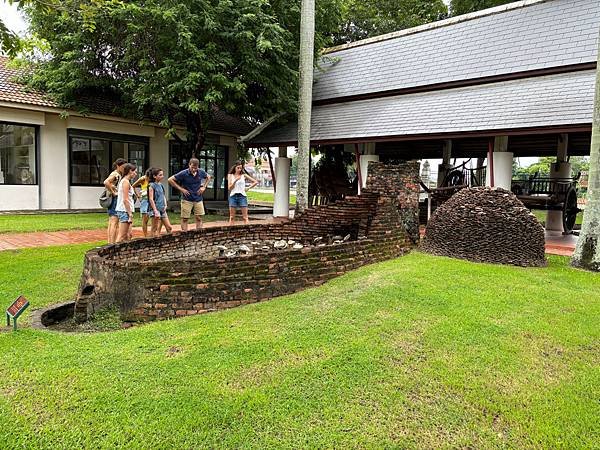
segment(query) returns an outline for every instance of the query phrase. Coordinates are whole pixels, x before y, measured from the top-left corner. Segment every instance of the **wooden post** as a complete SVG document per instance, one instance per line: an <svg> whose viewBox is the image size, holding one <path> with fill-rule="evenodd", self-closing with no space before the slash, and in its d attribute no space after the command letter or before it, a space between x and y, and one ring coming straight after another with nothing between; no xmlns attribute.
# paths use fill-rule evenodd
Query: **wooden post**
<svg viewBox="0 0 600 450"><path fill-rule="evenodd" d="M494 137L490 137L488 145L488 165L490 184L491 187L494 187L495 183L494 182L494 171L493 158L494 144L495 140Z"/></svg>
<svg viewBox="0 0 600 450"><path fill-rule="evenodd" d="M362 178L360 160L359 144L355 142L355 155L357 171L358 179L358 195L362 194L361 193L362 185Z"/></svg>
<svg viewBox="0 0 600 450"><path fill-rule="evenodd" d="M271 173L273 186L274 192L276 192L276 178L275 171L273 165L270 148L269 150L268 148L267 151L268 161Z"/></svg>

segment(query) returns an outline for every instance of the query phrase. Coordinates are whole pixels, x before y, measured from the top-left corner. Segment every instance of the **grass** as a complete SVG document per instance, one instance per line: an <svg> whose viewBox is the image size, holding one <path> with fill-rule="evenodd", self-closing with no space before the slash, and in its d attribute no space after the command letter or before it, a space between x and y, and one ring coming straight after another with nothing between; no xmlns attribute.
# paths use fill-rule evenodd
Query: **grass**
<svg viewBox="0 0 600 450"><path fill-rule="evenodd" d="M18 250L0 251L0 299L5 302L11 302L21 294L30 300L31 307L39 308L55 303L73 299L83 267L83 254L88 250L103 243L98 242L94 244L86 244L63 246L56 246ZM26 316L30 311L25 312Z"/></svg>
<svg viewBox="0 0 600 450"><path fill-rule="evenodd" d="M24 329L16 333L0 333L0 438L6 448L110 448L120 446L134 448L360 448L364 447L429 448L591 448L596 446L600 412L600 275L569 269L566 258L552 257L548 268L530 269L479 264L413 253L403 258L365 267L311 290L236 309L104 333L61 333ZM0 252L0 298L9 300L23 292L36 307L63 300L76 290L84 246Z"/></svg>
<svg viewBox="0 0 600 450"><path fill-rule="evenodd" d="M546 220L547 216L547 211L543 210L532 210L532 211L538 220L543 225L545 225ZM577 225L581 225L583 220L583 212L581 212L577 215L575 224Z"/></svg>
<svg viewBox="0 0 600 450"><path fill-rule="evenodd" d="M248 196L248 199L250 202L255 201L265 202L272 203L274 202L274 193L270 192L263 192L255 190L251 190L247 192ZM290 205L295 205L296 201L296 195L290 193L289 199Z"/></svg>
<svg viewBox="0 0 600 450"><path fill-rule="evenodd" d="M107 213L62 213L60 214L0 214L0 234L6 233L29 232L45 232L71 230L90 230L106 228L107 224ZM207 215L202 218L207 222L221 220L225 220L224 216L212 215ZM172 224L180 224L180 215L177 213L169 213L169 217ZM134 226L141 226L141 218L138 210L134 217Z"/></svg>

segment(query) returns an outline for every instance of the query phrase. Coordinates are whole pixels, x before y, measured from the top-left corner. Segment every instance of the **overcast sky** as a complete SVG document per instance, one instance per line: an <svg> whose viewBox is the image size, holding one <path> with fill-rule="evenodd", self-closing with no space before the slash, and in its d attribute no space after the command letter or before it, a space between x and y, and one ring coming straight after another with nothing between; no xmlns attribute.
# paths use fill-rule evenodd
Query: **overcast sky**
<svg viewBox="0 0 600 450"><path fill-rule="evenodd" d="M4 22L10 30L19 34L23 34L26 30L27 26L21 15L17 10L17 6L15 4L9 5L2 0L0 0L0 16Z"/></svg>

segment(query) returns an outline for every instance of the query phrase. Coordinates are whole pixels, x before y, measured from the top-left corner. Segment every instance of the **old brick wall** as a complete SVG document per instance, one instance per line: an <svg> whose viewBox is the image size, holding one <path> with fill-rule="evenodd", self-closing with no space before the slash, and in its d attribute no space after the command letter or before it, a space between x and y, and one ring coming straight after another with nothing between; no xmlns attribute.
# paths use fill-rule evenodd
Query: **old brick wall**
<svg viewBox="0 0 600 450"><path fill-rule="evenodd" d="M319 285L327 280L364 265L400 256L410 249L412 239L406 229L406 218L418 214L418 186L411 183L418 170L413 163L401 166L376 165L369 168L376 173L367 189L362 195L331 204L312 208L287 223L270 225L251 225L208 229L170 235L154 239L142 239L92 250L87 253L76 306L76 317L83 321L96 310L110 304L118 304L125 320L149 320L202 313L259 301ZM249 255L219 256L219 245L232 249L245 245L251 249ZM301 243L303 248L274 249L273 243L280 240ZM332 243L333 236L348 236L348 241ZM405 208L415 208L410 213ZM397 186L406 182L409 186Z"/></svg>
<svg viewBox="0 0 600 450"><path fill-rule="evenodd" d="M376 193L385 198L390 198L397 206L401 222L413 244L419 242L419 196L414 194L419 192L419 175L420 163L417 161L410 161L401 165L401 170L398 169L398 165L371 161L368 166L367 189L371 192Z"/></svg>
<svg viewBox="0 0 600 450"><path fill-rule="evenodd" d="M521 266L542 266L546 265L545 254L545 242L544 229L536 218L512 192L498 188L466 188L455 194L435 211L428 223L422 245L423 250L432 254L467 259L473 261L516 265Z"/></svg>

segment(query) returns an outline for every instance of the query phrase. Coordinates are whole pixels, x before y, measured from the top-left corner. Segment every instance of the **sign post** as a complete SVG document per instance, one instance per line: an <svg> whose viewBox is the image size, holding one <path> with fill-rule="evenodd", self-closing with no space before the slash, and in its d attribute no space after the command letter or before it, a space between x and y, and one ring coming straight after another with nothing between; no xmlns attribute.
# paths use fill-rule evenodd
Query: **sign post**
<svg viewBox="0 0 600 450"><path fill-rule="evenodd" d="M20 315L26 310L29 305L29 301L25 297L21 295L12 303L6 311L7 326L10 326L10 322L12 317L13 325L13 330L16 331L17 329L17 320Z"/></svg>

